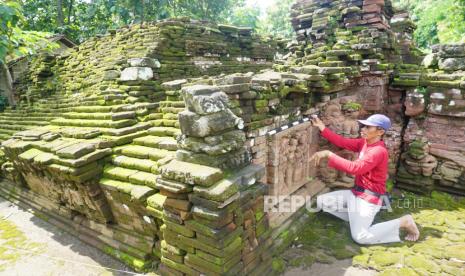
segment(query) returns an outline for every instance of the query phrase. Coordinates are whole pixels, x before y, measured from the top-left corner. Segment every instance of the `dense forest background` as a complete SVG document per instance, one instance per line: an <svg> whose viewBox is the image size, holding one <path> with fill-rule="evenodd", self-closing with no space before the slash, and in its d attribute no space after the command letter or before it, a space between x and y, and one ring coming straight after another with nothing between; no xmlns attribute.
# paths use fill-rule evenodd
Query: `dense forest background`
<svg viewBox="0 0 465 276"><path fill-rule="evenodd" d="M76 43L80 43L88 38L125 25L150 21L172 17L188 16L197 19L205 19L221 23L252 27L259 35L271 35L292 38L293 34L289 17L290 8L294 0L198 0L194 1L190 0L0 0L0 63L4 60L6 55L14 53L23 54L35 50L29 45L40 44L44 37L52 33L64 34ZM415 40L420 48L426 49L430 46L437 43L465 42L465 0L392 0L395 7L409 11L413 20L418 27L415 33ZM271 1L266 9L260 9L259 1Z"/></svg>
<svg viewBox="0 0 465 276"><path fill-rule="evenodd" d="M415 41L419 47L425 49L432 45L439 43L444 43L465 42L465 0L393 0L394 7L409 11L411 17L417 26L417 30L415 32Z"/></svg>

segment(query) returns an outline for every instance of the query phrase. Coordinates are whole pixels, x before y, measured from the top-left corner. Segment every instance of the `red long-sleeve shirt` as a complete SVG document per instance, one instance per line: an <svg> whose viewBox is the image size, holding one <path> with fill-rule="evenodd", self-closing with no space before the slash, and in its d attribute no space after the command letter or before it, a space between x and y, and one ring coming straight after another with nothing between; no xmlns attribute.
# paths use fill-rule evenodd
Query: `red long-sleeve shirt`
<svg viewBox="0 0 465 276"><path fill-rule="evenodd" d="M372 144L367 144L366 140L362 138L354 139L345 138L333 132L326 127L321 133L321 135L334 145L355 152L359 152L359 156L357 160L353 161L347 160L335 154L330 154L328 165L331 167L349 174L355 175L355 184L363 188L380 194L384 194L386 190L386 183L388 172L388 152L383 141L379 141ZM355 195L371 203L381 205L382 201L378 197L353 190L352 191Z"/></svg>

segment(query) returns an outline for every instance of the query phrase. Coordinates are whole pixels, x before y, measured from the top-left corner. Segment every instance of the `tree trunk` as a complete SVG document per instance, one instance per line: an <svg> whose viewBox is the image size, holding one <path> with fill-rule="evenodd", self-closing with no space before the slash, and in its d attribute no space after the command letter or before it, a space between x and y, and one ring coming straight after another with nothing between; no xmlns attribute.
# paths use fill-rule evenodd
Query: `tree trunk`
<svg viewBox="0 0 465 276"><path fill-rule="evenodd" d="M145 10L144 4L144 0L140 0L141 4L140 2L141 8L141 13L140 17L141 21L141 26L144 22L145 18L144 14Z"/></svg>
<svg viewBox="0 0 465 276"><path fill-rule="evenodd" d="M63 27L64 25L63 7L63 0L57 0L57 27Z"/></svg>
<svg viewBox="0 0 465 276"><path fill-rule="evenodd" d="M73 11L73 8L74 0L69 0L68 10L68 14L67 23L69 26L71 23L70 19Z"/></svg>
<svg viewBox="0 0 465 276"><path fill-rule="evenodd" d="M201 1L202 5L201 4L202 8L202 18L204 19L208 19L209 17L208 10L208 6L207 8L208 4L207 5L206 1Z"/></svg>
<svg viewBox="0 0 465 276"><path fill-rule="evenodd" d="M9 70L7 66L4 62L0 62L0 88L4 89L4 94L7 98L10 106L12 107L16 105L13 94L13 81Z"/></svg>
<svg viewBox="0 0 465 276"><path fill-rule="evenodd" d="M175 17L176 17L176 6L174 2L175 1L168 1L168 3L170 3L172 10L172 16Z"/></svg>

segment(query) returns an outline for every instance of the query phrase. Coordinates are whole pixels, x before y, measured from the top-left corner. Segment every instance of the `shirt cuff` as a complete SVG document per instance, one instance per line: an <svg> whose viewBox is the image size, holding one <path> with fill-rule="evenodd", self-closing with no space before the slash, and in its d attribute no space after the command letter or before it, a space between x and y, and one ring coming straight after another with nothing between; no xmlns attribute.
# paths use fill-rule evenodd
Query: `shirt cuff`
<svg viewBox="0 0 465 276"><path fill-rule="evenodd" d="M330 129L329 131L328 127L326 127L319 133L325 138L327 138L330 134Z"/></svg>
<svg viewBox="0 0 465 276"><path fill-rule="evenodd" d="M328 165L329 167L333 167L334 169L335 163L334 165L335 161L335 159L334 161L336 154L332 153L331 153L328 158Z"/></svg>

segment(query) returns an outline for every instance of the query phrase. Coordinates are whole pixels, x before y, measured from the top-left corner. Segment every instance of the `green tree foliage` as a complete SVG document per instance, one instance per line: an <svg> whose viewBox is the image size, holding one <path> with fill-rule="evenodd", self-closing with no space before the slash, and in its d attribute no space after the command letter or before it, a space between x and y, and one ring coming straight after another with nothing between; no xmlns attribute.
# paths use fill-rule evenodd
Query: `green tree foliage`
<svg viewBox="0 0 465 276"><path fill-rule="evenodd" d="M204 19L209 20L215 22L224 22L233 9L238 6L242 6L244 2L240 0L198 0L194 1L190 0L180 0L182 1L177 1L178 9L181 14L189 16L198 19Z"/></svg>
<svg viewBox="0 0 465 276"><path fill-rule="evenodd" d="M26 19L25 29L30 30L45 31L65 34L74 41L80 42L87 38L100 33L104 33L109 29L115 28L130 24L151 21L173 17L187 16L196 19L203 19L215 22L226 22L232 11L236 8L244 5L243 0L198 0L194 1L184 0L21 0Z"/></svg>
<svg viewBox="0 0 465 276"><path fill-rule="evenodd" d="M227 23L255 28L260 34L266 35L270 34L290 38L294 36L290 21L291 4L296 0L273 0L265 13L255 6L245 6L245 0L17 0L21 4L24 16L23 29L31 31L40 31L65 34L74 41L79 42L100 33L105 33L108 29L117 28L125 25L174 17L188 16L197 19L203 19L221 23ZM427 48L432 44L465 41L465 0L393 0L395 6L409 11L418 27L415 33L415 39L420 47Z"/></svg>
<svg viewBox="0 0 465 276"><path fill-rule="evenodd" d="M14 105L14 100L12 94L12 79L7 66L8 61L17 57L29 55L41 50L51 50L58 46L54 43L50 43L47 38L48 33L32 31L25 31L21 28L21 24L24 22L23 19L21 7L19 3L15 1L8 1L0 0L0 79L2 90L0 94L4 96L0 100L0 109L4 108L6 97L11 105Z"/></svg>
<svg viewBox="0 0 465 276"><path fill-rule="evenodd" d="M20 7L17 3L11 2L0 2L0 63L4 62L7 55L10 50L12 42L11 41L11 37L13 36L14 30L21 18Z"/></svg>
<svg viewBox="0 0 465 276"><path fill-rule="evenodd" d="M32 31L25 31L21 28L24 21L20 4L15 1L6 1L0 0L0 63L6 63L9 59L13 59L18 56L22 56L35 53L39 49L51 49L57 46L48 42L47 37L51 35L49 33Z"/></svg>
<svg viewBox="0 0 465 276"><path fill-rule="evenodd" d="M228 22L233 25L238 26L249 27L254 29L257 30L260 25L260 19L261 11L259 7L254 5L255 6L240 6L235 8L228 19Z"/></svg>
<svg viewBox="0 0 465 276"><path fill-rule="evenodd" d="M432 44L442 43L465 42L465 0L394 0L393 2L396 8L404 9L410 12L411 16L417 25L417 29L415 32L415 39L419 47L424 48L429 48Z"/></svg>
<svg viewBox="0 0 465 276"><path fill-rule="evenodd" d="M270 34L274 36L279 36L287 38L292 38L294 35L294 31L291 24L290 17L291 7L295 0L270 0L274 2L269 6L263 19L260 23L259 32L263 34Z"/></svg>
<svg viewBox="0 0 465 276"><path fill-rule="evenodd" d="M167 8L169 0L94 0L90 1L80 0L21 0L26 20L25 29L30 30L37 30L65 34L74 41L79 42L91 36L105 32L109 29L118 27L133 23L138 23L146 20L155 20L168 17ZM63 22L60 22L60 13L63 14ZM61 6L57 2L62 2Z"/></svg>

